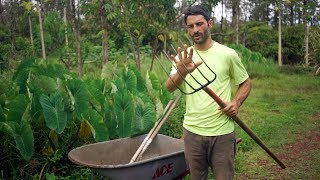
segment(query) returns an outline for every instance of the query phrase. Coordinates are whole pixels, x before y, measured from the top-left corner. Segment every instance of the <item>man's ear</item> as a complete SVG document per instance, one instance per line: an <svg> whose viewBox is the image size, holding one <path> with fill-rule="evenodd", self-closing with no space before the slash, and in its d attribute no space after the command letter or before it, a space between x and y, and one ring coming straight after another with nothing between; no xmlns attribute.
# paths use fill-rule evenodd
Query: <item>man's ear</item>
<svg viewBox="0 0 320 180"><path fill-rule="evenodd" d="M208 25L211 29L213 25L213 20L211 18L208 22Z"/></svg>

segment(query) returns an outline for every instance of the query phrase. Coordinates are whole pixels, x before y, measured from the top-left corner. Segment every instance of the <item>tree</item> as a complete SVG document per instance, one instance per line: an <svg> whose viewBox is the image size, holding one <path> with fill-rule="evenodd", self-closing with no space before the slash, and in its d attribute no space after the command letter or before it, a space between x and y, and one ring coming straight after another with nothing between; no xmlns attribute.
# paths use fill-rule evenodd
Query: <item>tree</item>
<svg viewBox="0 0 320 180"><path fill-rule="evenodd" d="M27 1L23 1L20 6L23 6L26 10L28 14L29 31L30 33L30 39L32 50L33 55L35 55L34 42L33 38L32 25L31 15L32 9L33 4L32 1L28 2Z"/></svg>
<svg viewBox="0 0 320 180"><path fill-rule="evenodd" d="M63 10L63 17L64 27L65 41L65 45L66 57L66 61L65 65L66 64L68 69L72 68L69 66L71 66L70 63L69 48L68 30L67 12L67 6L65 3Z"/></svg>
<svg viewBox="0 0 320 180"><path fill-rule="evenodd" d="M75 4L75 0L70 0L70 7L72 23L72 27L75 38L76 44L77 54L77 58L78 64L77 62L78 68L78 76L81 78L83 75L83 65L84 63L82 59L81 58L81 54L80 37L80 32L79 27L80 29L79 23L80 19L79 18L79 4L80 2L76 3L78 4L78 6L76 10ZM76 16L77 14L77 18Z"/></svg>
<svg viewBox="0 0 320 180"><path fill-rule="evenodd" d="M103 67L108 61L108 34L109 24L108 24L106 15L108 11L110 11L111 6L108 6L107 2L104 0L100 0L100 7L101 7L99 11L101 20L102 38L102 58L101 67Z"/></svg>
<svg viewBox="0 0 320 180"><path fill-rule="evenodd" d="M130 47L132 51L135 63L138 69L142 69L141 68L140 47L143 36L148 31L158 31L157 28L167 26L174 18L175 13L174 6L175 0L161 0L157 1L147 0L138 0L133 2L130 0L123 0L121 1L114 1L113 8L113 13L115 13L117 18L118 26L121 30L125 31L129 37ZM161 12L161 14L158 13Z"/></svg>
<svg viewBox="0 0 320 180"><path fill-rule="evenodd" d="M38 9L39 23L40 31L41 39L42 55L42 57L45 61L46 59L46 54L45 50L44 37L43 31L42 20L42 14L41 16L42 10L42 5L40 1L39 4Z"/></svg>
<svg viewBox="0 0 320 180"><path fill-rule="evenodd" d="M303 17L304 33L304 51L305 55L304 53L305 64L308 65L309 65L309 48L308 43L309 45L308 30L308 26L307 22L308 14L308 2L309 4L308 0L303 0Z"/></svg>
<svg viewBox="0 0 320 180"><path fill-rule="evenodd" d="M278 3L278 16L279 14L278 21L278 64L281 68L282 64L282 35L281 37L282 33L282 29L281 26L282 20L281 22L282 8L282 0L280 0Z"/></svg>
<svg viewBox="0 0 320 180"><path fill-rule="evenodd" d="M237 45L239 42L239 25L240 9L240 1L242 0L230 0L226 1L226 8L231 7L232 13L232 20L231 25L232 29L235 29L236 43Z"/></svg>

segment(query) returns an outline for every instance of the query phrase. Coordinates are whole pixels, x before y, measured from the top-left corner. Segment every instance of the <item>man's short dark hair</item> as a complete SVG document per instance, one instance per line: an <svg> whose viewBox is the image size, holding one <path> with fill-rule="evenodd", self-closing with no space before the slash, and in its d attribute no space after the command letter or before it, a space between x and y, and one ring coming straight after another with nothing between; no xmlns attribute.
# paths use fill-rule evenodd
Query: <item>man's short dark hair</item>
<svg viewBox="0 0 320 180"><path fill-rule="evenodd" d="M207 20L205 21L209 21L211 19L209 10L204 6L202 5L193 5L195 6L190 6L184 13L184 20L186 25L187 16L188 17L190 15L201 15Z"/></svg>

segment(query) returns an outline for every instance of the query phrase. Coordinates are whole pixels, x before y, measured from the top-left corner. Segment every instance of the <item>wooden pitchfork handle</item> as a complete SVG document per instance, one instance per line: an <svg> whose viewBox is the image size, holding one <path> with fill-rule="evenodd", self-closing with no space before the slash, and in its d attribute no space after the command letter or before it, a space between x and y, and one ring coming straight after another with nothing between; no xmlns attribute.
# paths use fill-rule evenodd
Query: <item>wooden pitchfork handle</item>
<svg viewBox="0 0 320 180"><path fill-rule="evenodd" d="M244 122L237 116L236 115L231 117L251 138L263 149L278 163L281 167L281 168L285 169L286 167L271 151L262 141ZM221 100L219 96L214 93L214 91L207 87L204 87L203 90L215 100L221 108L222 108L226 107L226 103Z"/></svg>

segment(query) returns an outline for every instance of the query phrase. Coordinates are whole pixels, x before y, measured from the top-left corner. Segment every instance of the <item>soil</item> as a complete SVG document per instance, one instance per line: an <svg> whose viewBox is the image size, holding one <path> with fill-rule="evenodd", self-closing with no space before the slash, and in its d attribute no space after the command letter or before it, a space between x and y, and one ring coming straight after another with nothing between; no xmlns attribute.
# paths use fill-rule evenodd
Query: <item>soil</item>
<svg viewBox="0 0 320 180"><path fill-rule="evenodd" d="M320 179L320 130L318 125L320 118L320 112L312 115L312 119L315 120L315 126L317 128L305 133L301 133L295 137L299 137L294 143L286 144L282 148L284 153L276 155L285 165L287 169L282 169L277 165L271 165L270 167L270 162L262 159L258 161L258 164L267 170L271 172L271 179L301 179L299 178L308 179Z"/></svg>

